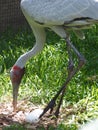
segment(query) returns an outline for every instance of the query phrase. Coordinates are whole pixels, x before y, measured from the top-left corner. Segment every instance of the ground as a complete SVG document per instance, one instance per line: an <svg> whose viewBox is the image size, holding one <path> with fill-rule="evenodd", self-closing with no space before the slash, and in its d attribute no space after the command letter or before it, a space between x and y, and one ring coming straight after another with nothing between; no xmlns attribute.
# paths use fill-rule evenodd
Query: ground
<svg viewBox="0 0 98 130"><path fill-rule="evenodd" d="M57 122L57 120L55 119L53 119L47 116L49 113L48 113L37 123L32 124L28 123L25 121L25 117L26 113L30 112L36 109L42 107L40 106L36 106L33 104L32 103L28 104L27 103L26 99L25 101L20 101L18 104L18 108L16 112L13 112L13 110L12 103L0 103L0 128L3 128L5 126L9 126L13 124L21 124L25 126L26 128L35 129L38 127L44 126L44 128L46 128L50 125L55 126Z"/></svg>
<svg viewBox="0 0 98 130"><path fill-rule="evenodd" d="M67 63L68 59L66 49L65 42L62 38L60 41L59 37L50 31L49 31L47 39L47 43L44 49L40 54L33 58L27 63L26 68L26 73L21 84L20 90L19 96L20 94L18 105L18 109L16 113L13 112L12 105L12 99L11 95L12 91L12 87L9 76L9 72L11 68L19 56L30 49L33 45L34 41L34 37L30 31L25 30L15 33L13 31L9 31L3 34L0 38L0 43L2 46L0 49L0 106L0 130L5 126L9 126L12 124L22 124L22 126L33 129L33 130L40 126L44 126L46 129L50 126L57 125L56 130L77 130L78 128L77 126L82 124L94 118L98 118L98 60L98 26L94 26L90 31L85 31L86 39L82 41L80 40L72 33L72 40L74 44L83 54L87 60L87 62L81 70L72 80L68 86L62 105L62 108L58 120L51 120L51 117L47 118L48 113L36 124L29 124L24 121L25 116L24 112L29 112L39 107L44 108L48 102L49 102L53 95L55 95L58 90L65 81L67 73ZM62 124L60 123L64 122L65 128L61 126L58 128L58 124ZM21 129L15 128L17 129L3 129L6 130L24 130L23 128ZM75 63L78 60L73 55ZM41 104L44 106L35 105L37 104ZM44 130L43 128L37 130ZM67 124L69 128L66 128ZM55 130L53 129L48 129L49 130ZM24 100L20 102L19 100ZM22 99L25 98L26 100ZM30 103L33 102L34 104Z"/></svg>
<svg viewBox="0 0 98 130"><path fill-rule="evenodd" d="M28 123L25 121L25 117L26 113L30 112L38 108L44 108L44 107L39 105L35 105L32 103L26 100L22 100L24 101L19 101L18 104L17 108L18 107L16 112L13 112L13 110L12 103L10 102L0 103L0 128L1 128L0 130L2 130L3 127L9 126L14 124L18 125L22 125L23 126L29 130L34 130L41 127L46 129L47 130L49 129L47 128L51 126L53 127L57 127L57 125L64 121L66 121L66 123L73 122L70 120L72 117L72 116L77 114L78 113L82 113L86 111L86 105L87 101L84 105L85 106L80 107L76 106L78 107L72 105L68 105L67 107L61 109L60 114L58 119L57 119L53 116L48 116L50 115L48 111L45 115L46 116L43 116L38 123L31 123L33 124Z"/></svg>

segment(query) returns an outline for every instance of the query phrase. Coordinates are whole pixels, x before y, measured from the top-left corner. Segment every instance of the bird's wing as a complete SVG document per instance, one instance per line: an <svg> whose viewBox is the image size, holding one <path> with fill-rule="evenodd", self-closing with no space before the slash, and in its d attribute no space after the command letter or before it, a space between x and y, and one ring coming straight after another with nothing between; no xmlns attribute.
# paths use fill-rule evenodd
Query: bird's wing
<svg viewBox="0 0 98 130"><path fill-rule="evenodd" d="M95 4L95 0L35 0L37 1L33 0L22 0L21 5L22 7L27 13L34 21L38 21L39 23L43 23L48 25L52 24L57 25L55 24L59 25L63 24L66 20L67 21L77 18L78 18L83 16L83 12L89 8L92 4Z"/></svg>

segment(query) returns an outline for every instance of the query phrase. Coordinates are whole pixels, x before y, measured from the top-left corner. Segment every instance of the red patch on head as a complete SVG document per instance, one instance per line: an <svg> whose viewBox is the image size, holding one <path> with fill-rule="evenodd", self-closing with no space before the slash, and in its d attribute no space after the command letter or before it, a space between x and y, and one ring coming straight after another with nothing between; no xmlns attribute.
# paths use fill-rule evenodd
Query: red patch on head
<svg viewBox="0 0 98 130"><path fill-rule="evenodd" d="M13 66L11 71L10 74L11 79L12 83L15 83L20 84L22 78L25 72L25 68L21 68L17 66Z"/></svg>
<svg viewBox="0 0 98 130"><path fill-rule="evenodd" d="M21 68L17 66L13 66L13 68L11 69L16 70L21 70Z"/></svg>

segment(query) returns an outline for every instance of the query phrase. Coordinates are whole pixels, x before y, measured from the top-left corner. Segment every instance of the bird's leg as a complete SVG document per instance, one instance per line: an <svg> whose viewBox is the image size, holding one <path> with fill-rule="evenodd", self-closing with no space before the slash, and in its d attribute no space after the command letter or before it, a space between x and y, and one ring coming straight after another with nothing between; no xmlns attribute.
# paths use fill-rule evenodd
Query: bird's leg
<svg viewBox="0 0 98 130"><path fill-rule="evenodd" d="M68 64L68 75L67 80L68 78L71 74L73 72L74 66L73 60L72 57L72 51L70 46L68 45L70 44L67 44L68 58L69 59ZM62 102L65 92L67 86L66 85L61 94L61 97L57 108L54 114L57 118L58 117L60 109L60 107L62 103Z"/></svg>
<svg viewBox="0 0 98 130"><path fill-rule="evenodd" d="M62 88L58 91L58 92L54 97L53 99L52 97L52 99L49 103L45 108L43 112L40 116L40 119L50 108L50 112L51 114L55 105L56 100L60 94L62 91L62 93L62 95L60 101L56 112L55 113L56 117L57 117L59 113L59 109L61 105L63 96L64 91L63 93L62 90ZM67 47L69 59L68 71L69 70L68 72L70 73L73 68L73 64L71 52L70 50L71 50L69 45L67 45L68 49Z"/></svg>
<svg viewBox="0 0 98 130"><path fill-rule="evenodd" d="M59 112L61 104L62 104L62 102L64 95L67 85L72 78L81 68L84 64L85 63L85 59L84 58L73 45L70 41L69 37L68 37L64 40L66 40L66 42L68 49L69 62L68 67L68 76L63 86L62 87L62 92L60 100L56 111L54 114L57 118L59 113ZM72 53L71 50L72 49L74 51L78 58L79 62L78 66L75 68L74 67L74 66L71 53Z"/></svg>
<svg viewBox="0 0 98 130"><path fill-rule="evenodd" d="M49 103L46 107L43 112L40 116L40 119L50 108L50 112L52 112L55 105L56 100L60 94L61 93L62 93L60 101L57 109L55 113L54 113L56 117L58 117L59 111L62 101L65 91L66 88L68 83L69 83L72 78L80 69L84 64L85 63L85 59L84 58L74 46L70 41L69 37L68 37L64 40L66 40L66 43L68 47L69 62L68 69L68 76L64 84L63 85L54 97ZM79 61L78 65L75 69L74 67L72 58L71 53L71 48L77 56Z"/></svg>

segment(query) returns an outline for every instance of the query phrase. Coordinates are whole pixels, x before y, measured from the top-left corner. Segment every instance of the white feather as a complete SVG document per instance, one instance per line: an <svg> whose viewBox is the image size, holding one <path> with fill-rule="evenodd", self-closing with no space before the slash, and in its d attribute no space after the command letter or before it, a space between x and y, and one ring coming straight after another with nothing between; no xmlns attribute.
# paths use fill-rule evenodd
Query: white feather
<svg viewBox="0 0 98 130"><path fill-rule="evenodd" d="M95 0L22 0L21 2L21 6L24 11L33 19L36 21L38 21L42 23L44 23L48 25L60 25L64 23L66 21L73 20L71 19L82 17L88 17L98 19L98 12L97 14L98 6L98 2Z"/></svg>
<svg viewBox="0 0 98 130"><path fill-rule="evenodd" d="M32 49L26 53L20 56L16 62L15 65L20 66L18 67L23 68L28 60L32 57L33 57L43 49L45 42L46 39L45 30L44 28L46 27L50 28L57 33L60 37L65 38L66 38L66 27L75 30L79 29L83 29L97 22L98 22L98 1L96 0L21 0L21 7L22 11L28 22L33 31L36 41L36 43ZM78 36L83 39L84 37L80 31L75 31ZM91 18L86 20L85 18ZM82 19L81 18L84 18L84 20ZM63 29L61 28L64 27ZM80 18L80 21L79 19ZM78 26L80 27L77 27Z"/></svg>

